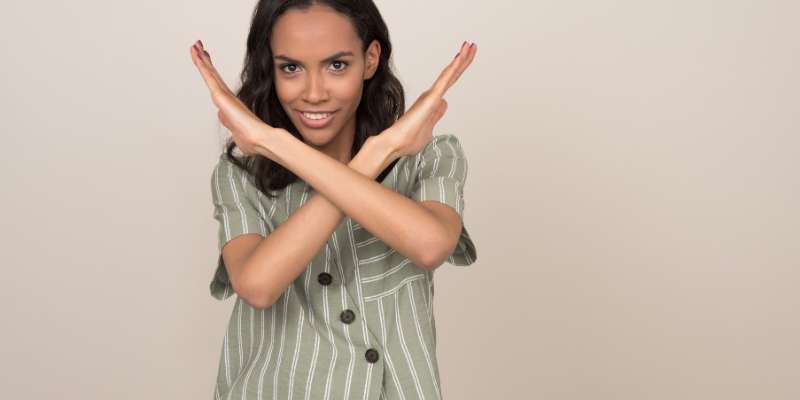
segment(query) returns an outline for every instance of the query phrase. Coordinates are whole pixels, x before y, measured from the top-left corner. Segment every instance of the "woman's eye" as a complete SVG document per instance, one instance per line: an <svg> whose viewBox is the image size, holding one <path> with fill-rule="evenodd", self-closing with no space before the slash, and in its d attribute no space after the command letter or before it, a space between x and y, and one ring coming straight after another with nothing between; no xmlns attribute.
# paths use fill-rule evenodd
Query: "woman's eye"
<svg viewBox="0 0 800 400"><path fill-rule="evenodd" d="M334 71L339 72L343 71L347 67L348 63L344 61L337 60L330 63L333 67ZM282 71L288 74L294 74L297 70L298 66L295 64L284 64L279 67Z"/></svg>
<svg viewBox="0 0 800 400"><path fill-rule="evenodd" d="M341 71L345 69L348 64L349 63L342 61L338 60L332 62L331 65L337 64L341 64L343 66L340 68L334 68L334 70L339 71Z"/></svg>
<svg viewBox="0 0 800 400"><path fill-rule="evenodd" d="M283 72L289 73L293 73L296 71L288 71L284 68L291 67L298 67L294 64L285 64L280 67Z"/></svg>

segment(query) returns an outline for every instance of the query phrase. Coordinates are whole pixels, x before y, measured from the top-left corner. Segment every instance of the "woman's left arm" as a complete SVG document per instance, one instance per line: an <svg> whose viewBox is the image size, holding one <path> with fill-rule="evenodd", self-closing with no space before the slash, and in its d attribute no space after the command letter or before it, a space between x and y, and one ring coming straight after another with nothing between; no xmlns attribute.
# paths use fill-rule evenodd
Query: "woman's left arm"
<svg viewBox="0 0 800 400"><path fill-rule="evenodd" d="M268 148L272 159L292 171L343 212L386 244L408 258L418 266L428 269L435 269L443 263L455 247L461 230L461 220L456 212L444 204L433 201L419 203L363 175L304 143L290 134L262 135L264 142L260 147ZM367 141L363 146L376 146L372 150L394 159L396 152L379 134Z"/></svg>

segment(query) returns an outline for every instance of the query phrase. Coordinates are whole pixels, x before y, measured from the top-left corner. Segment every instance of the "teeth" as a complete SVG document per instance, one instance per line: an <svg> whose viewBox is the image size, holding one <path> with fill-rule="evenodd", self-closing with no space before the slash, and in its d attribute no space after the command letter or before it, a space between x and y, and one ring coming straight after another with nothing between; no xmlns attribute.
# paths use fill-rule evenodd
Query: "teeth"
<svg viewBox="0 0 800 400"><path fill-rule="evenodd" d="M326 118L331 114L329 113L313 114L307 113L303 113L303 114L306 118L314 120L318 120Z"/></svg>

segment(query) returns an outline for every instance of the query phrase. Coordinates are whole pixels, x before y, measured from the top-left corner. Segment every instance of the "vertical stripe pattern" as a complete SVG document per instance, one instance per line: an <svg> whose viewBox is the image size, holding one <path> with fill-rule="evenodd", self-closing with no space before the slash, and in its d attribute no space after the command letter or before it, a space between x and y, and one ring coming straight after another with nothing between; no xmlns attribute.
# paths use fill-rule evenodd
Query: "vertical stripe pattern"
<svg viewBox="0 0 800 400"><path fill-rule="evenodd" d="M236 296L220 350L217 377L212 396L217 400L286 399L292 400L331 399L389 400L412 399L442 399L442 393L436 354L436 335L433 304L434 295L433 272L421 268L371 234L347 216L302 273L281 295L271 307L257 310ZM309 199L312 189L301 180L290 184L272 200L256 189L253 178L221 155L211 175L211 191L214 208L213 217L218 223L218 259L209 288L211 296L222 301L234 295L221 254L224 246L239 235L256 234L266 237ZM463 219L465 206L463 191L467 174L467 161L458 138L448 134L435 136L420 153L400 158L381 184L416 201L434 200L451 206ZM477 259L474 243L464 226L455 250L447 260L451 265L468 266Z"/></svg>

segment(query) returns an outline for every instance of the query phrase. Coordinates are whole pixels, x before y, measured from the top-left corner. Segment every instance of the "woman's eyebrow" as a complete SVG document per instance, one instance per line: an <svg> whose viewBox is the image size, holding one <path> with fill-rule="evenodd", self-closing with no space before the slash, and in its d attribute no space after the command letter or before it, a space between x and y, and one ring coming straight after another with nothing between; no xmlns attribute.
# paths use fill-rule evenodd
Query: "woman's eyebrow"
<svg viewBox="0 0 800 400"><path fill-rule="evenodd" d="M353 56L353 53L350 51L340 51L322 60L321 63L326 63L334 60L341 57L348 56ZM293 59L285 55L276 55L273 59L278 59L301 65L304 64L298 60Z"/></svg>

